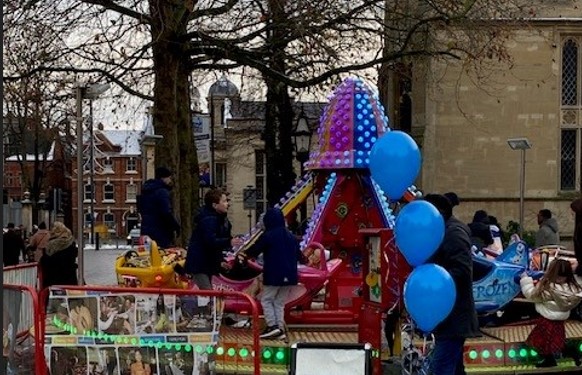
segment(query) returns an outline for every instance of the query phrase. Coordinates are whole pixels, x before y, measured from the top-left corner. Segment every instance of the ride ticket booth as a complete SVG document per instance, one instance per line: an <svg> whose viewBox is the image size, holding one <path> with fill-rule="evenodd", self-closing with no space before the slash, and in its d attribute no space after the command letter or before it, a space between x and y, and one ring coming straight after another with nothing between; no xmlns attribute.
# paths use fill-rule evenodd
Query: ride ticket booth
<svg viewBox="0 0 582 375"><path fill-rule="evenodd" d="M402 295L404 283L411 270L409 265L396 247L392 230L385 228L366 228L359 231L364 240L366 249L362 260L363 282L362 293L363 301L359 318L358 339L360 343L371 343L373 353L372 366L374 375L382 374L381 358L383 349L387 349L390 356L400 355L399 321L400 313L404 308ZM390 336L387 340L383 340L383 335ZM387 342L388 348L382 346L385 341Z"/></svg>

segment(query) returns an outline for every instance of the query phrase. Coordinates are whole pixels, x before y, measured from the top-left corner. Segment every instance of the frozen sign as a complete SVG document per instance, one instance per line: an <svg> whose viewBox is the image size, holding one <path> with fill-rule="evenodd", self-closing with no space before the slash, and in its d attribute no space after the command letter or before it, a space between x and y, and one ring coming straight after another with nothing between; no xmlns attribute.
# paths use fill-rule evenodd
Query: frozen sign
<svg viewBox="0 0 582 375"><path fill-rule="evenodd" d="M78 292L53 290L47 310L45 345L47 363L52 374L112 374L117 373L173 375L178 374L205 374L214 358L223 303L216 298L170 295Z"/></svg>
<svg viewBox="0 0 582 375"><path fill-rule="evenodd" d="M211 163L210 146L210 116L198 115L193 117L192 123L199 166L200 178L200 186L208 186L210 183L210 167Z"/></svg>

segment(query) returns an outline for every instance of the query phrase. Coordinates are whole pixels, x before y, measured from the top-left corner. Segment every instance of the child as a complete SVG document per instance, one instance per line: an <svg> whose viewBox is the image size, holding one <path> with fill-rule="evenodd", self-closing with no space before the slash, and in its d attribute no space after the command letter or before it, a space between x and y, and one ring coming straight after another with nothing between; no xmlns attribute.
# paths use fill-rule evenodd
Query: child
<svg viewBox="0 0 582 375"><path fill-rule="evenodd" d="M576 307L582 299L582 288L575 279L570 262L564 259L557 258L550 265L543 278L539 282L535 287L532 278L523 273L520 281L522 292L525 297L535 302L536 311L541 315L527 339L526 344L534 348L543 359L535 367L552 367L557 365L554 355L563 351L565 344L565 326L564 322L569 316L572 309ZM580 358L574 358L578 365Z"/></svg>
<svg viewBox="0 0 582 375"><path fill-rule="evenodd" d="M284 309L289 293L298 282L297 261L306 262L305 258L300 250L295 236L286 228L282 210L273 208L267 210L263 220L265 231L256 243L246 251L246 256L254 258L263 252L263 279L264 287L262 293L261 302L267 326L265 330L259 337L281 340L286 340L284 316ZM245 255L238 254L244 260Z"/></svg>

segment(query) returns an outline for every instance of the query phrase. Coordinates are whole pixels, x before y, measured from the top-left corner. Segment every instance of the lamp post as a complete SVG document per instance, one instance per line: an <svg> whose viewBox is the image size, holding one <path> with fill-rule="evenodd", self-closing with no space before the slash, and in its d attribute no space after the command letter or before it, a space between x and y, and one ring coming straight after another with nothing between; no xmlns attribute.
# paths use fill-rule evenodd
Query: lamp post
<svg viewBox="0 0 582 375"><path fill-rule="evenodd" d="M93 180L94 171L93 150L92 101L97 98L109 88L110 84L94 84L90 85L78 84L75 88L76 103L77 137L77 230L77 244L80 249L78 257L78 281L80 285L84 285L84 244L83 231L84 215L83 198L84 194L83 175L83 118L82 109L83 99L87 99L91 100L91 105L90 110L91 114L90 133L90 140L91 152L90 156L91 160L90 183L92 189L91 202L91 213L93 213L93 193L94 195Z"/></svg>
<svg viewBox="0 0 582 375"><path fill-rule="evenodd" d="M523 237L524 213L524 205L525 183L525 174L526 150L530 149L533 146L527 138L512 138L507 140L509 147L513 150L520 150L521 152L520 182L519 211L519 234L522 239Z"/></svg>
<svg viewBox="0 0 582 375"><path fill-rule="evenodd" d="M292 134L296 160L300 163L300 173L302 178L305 172L304 165L309 159L310 148L312 133L309 128L308 121L302 109L297 120L295 128ZM306 203L304 202L300 205L301 220L302 224L307 218L307 210Z"/></svg>

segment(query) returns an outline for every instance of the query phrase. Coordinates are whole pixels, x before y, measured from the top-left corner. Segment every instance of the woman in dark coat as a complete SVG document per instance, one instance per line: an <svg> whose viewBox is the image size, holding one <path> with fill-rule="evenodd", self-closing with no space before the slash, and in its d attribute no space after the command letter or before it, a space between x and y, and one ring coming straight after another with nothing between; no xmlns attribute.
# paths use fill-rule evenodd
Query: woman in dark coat
<svg viewBox="0 0 582 375"><path fill-rule="evenodd" d="M78 256L78 249L71 232L62 222L56 222L50 232L50 237L41 257L39 261L42 275L43 288L54 285L78 285L76 257Z"/></svg>

